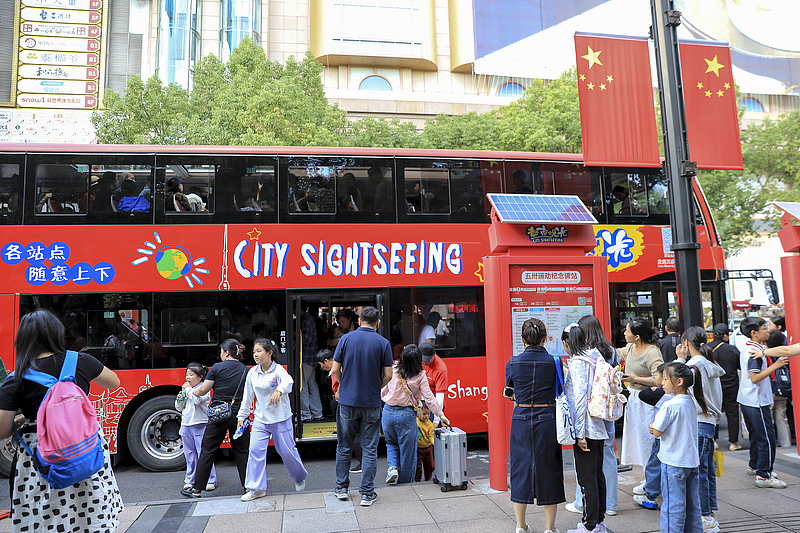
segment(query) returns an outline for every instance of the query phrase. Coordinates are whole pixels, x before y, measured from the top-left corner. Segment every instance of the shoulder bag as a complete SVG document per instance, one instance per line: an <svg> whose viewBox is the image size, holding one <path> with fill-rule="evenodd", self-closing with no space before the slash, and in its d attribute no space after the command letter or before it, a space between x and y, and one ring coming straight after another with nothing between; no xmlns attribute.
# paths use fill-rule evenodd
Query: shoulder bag
<svg viewBox="0 0 800 533"><path fill-rule="evenodd" d="M241 378L235 394L230 402L223 402L209 406L207 413L209 423L219 423L224 422L230 419L232 415L232 407L238 394L240 388L248 370L246 369Z"/></svg>
<svg viewBox="0 0 800 533"><path fill-rule="evenodd" d="M400 376L404 390L409 399L414 410L416 413L420 408L420 403L415 400L408 387L405 378Z"/></svg>
<svg viewBox="0 0 800 533"><path fill-rule="evenodd" d="M562 445L571 445L575 444L575 435L574 418L568 401L565 394L564 381L562 369L563 364L559 356L553 356L556 366L556 399L555 403L556 415L556 431L557 441Z"/></svg>

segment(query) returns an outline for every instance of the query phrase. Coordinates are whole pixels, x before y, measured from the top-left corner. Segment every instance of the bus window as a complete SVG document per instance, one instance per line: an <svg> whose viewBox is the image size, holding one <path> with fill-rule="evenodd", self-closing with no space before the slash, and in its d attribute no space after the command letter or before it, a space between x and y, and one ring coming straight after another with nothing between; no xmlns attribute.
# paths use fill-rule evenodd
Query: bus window
<svg viewBox="0 0 800 533"><path fill-rule="evenodd" d="M170 214L207 213L214 213L214 197L213 190L217 168L213 165L189 165L177 164L166 166L165 179L165 211Z"/></svg>
<svg viewBox="0 0 800 533"><path fill-rule="evenodd" d="M238 186L235 192L233 206L236 210L246 212L255 212L276 213L277 186L274 166L263 166L261 167L248 167L246 172L238 181ZM221 205L220 210L225 209Z"/></svg>
<svg viewBox="0 0 800 533"><path fill-rule="evenodd" d="M648 189L649 187L648 201L649 211L651 215L656 214L669 215L669 194L668 179L666 175L660 173L658 174L648 174Z"/></svg>
<svg viewBox="0 0 800 533"><path fill-rule="evenodd" d="M21 187L19 171L19 165L15 164L0 164L0 218L3 223L13 223L18 220L21 212L21 197L20 193Z"/></svg>
<svg viewBox="0 0 800 533"><path fill-rule="evenodd" d="M215 308L173 308L161 317L167 320L162 325L162 340L165 345L193 345L214 344L218 342L216 319L217 314ZM208 320L212 316L213 324Z"/></svg>
<svg viewBox="0 0 800 533"><path fill-rule="evenodd" d="M390 340L394 350L407 344L433 341L438 355L442 357L473 357L485 354L483 303L483 295L481 289L474 287L457 287L436 289L395 289L390 292L391 317Z"/></svg>
<svg viewBox="0 0 800 533"><path fill-rule="evenodd" d="M611 190L609 199L611 206L611 212L618 216L629 217L644 217L648 215L647 186L646 174L636 173L611 173Z"/></svg>
<svg viewBox="0 0 800 533"><path fill-rule="evenodd" d="M318 221L315 215L336 215L330 222L387 222L394 221L393 169L390 161L383 159L337 158L308 158L297 157L286 159L286 179L288 194L286 200L286 209L293 222L304 222L303 215L311 215L310 221Z"/></svg>
<svg viewBox="0 0 800 533"><path fill-rule="evenodd" d="M561 195L577 195L582 201L592 212L595 217L602 215L602 195L601 191L599 173L586 171L553 171L555 186L555 193Z"/></svg>
<svg viewBox="0 0 800 533"><path fill-rule="evenodd" d="M86 214L90 203L89 190L90 179L96 183L100 178L89 177L89 165L59 164L40 164L36 166L35 179L35 188L36 198L32 200L37 215L65 215Z"/></svg>
<svg viewBox="0 0 800 533"><path fill-rule="evenodd" d="M90 204L90 213L150 213L152 201L152 175L150 166L136 165L93 165L91 169L90 190L91 199Z"/></svg>
<svg viewBox="0 0 800 533"><path fill-rule="evenodd" d="M434 213L445 214L450 214L450 187L451 171L456 175L458 171L445 168L406 168L404 175L404 185L407 213L428 214ZM463 179L463 175L458 176Z"/></svg>
<svg viewBox="0 0 800 533"><path fill-rule="evenodd" d="M81 341L80 337L76 338L71 349L88 350L99 356L109 369L148 368L152 366L151 358L152 350L148 348L148 341L149 337L147 332L148 316L148 311L144 309L104 310L89 310L86 314L88 326L83 347L75 348Z"/></svg>

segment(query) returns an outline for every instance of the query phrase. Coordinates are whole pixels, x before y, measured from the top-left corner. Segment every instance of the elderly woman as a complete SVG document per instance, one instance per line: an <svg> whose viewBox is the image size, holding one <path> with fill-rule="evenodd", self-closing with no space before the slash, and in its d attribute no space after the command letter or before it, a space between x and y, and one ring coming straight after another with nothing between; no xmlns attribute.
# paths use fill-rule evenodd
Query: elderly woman
<svg viewBox="0 0 800 533"><path fill-rule="evenodd" d="M514 506L517 524L516 533L531 533L525 518L527 505L535 503L545 508L546 533L556 532L555 521L558 504L566 501L563 481L562 450L556 439L555 405L558 361L543 348L548 336L544 323L533 317L524 323L522 329L522 339L526 346L524 352L511 357L506 367L506 395L515 401L510 438L511 472L511 500Z"/></svg>

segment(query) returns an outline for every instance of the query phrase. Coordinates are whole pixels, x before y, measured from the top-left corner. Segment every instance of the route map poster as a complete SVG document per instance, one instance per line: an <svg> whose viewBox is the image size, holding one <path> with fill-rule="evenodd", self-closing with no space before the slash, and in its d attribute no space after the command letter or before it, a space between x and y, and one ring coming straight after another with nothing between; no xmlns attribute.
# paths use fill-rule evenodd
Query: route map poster
<svg viewBox="0 0 800 533"><path fill-rule="evenodd" d="M566 356L561 340L561 332L565 326L588 314L594 314L592 275L592 267L588 265L512 265L509 272L511 297L514 354L520 353L526 348L520 336L524 322L530 318L537 318L545 324L548 335L545 347L551 355Z"/></svg>

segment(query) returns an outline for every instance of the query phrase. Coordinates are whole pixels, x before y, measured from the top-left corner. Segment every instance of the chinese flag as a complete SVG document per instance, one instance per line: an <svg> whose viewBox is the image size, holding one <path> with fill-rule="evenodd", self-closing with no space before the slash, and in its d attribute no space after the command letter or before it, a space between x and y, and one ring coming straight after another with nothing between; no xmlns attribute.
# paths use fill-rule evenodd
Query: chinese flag
<svg viewBox="0 0 800 533"><path fill-rule="evenodd" d="M585 165L600 166L621 166L660 167L655 116L654 95L651 80L648 44L646 38L612 38L576 33L575 38L583 152Z"/></svg>
<svg viewBox="0 0 800 533"><path fill-rule="evenodd" d="M742 170L743 166L738 117L738 111L732 74L730 50L727 45L685 43L681 42L679 46L689 149L689 155L692 160L697 162L699 168Z"/></svg>

